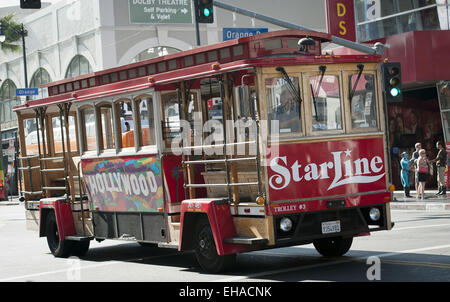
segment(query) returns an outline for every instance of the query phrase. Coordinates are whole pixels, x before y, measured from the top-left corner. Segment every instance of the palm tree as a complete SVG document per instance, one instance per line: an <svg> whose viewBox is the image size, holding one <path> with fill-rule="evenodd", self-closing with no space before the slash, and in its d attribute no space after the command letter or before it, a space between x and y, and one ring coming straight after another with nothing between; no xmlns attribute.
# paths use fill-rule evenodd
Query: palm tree
<svg viewBox="0 0 450 302"><path fill-rule="evenodd" d="M14 44L13 43L20 40L21 38L20 31L21 33L21 25L17 23L12 20L14 16L15 15L11 14L0 18L0 24L2 25L4 33L6 37L5 41L1 44L0 42L1 48L4 52L15 52L20 50L22 48L18 45ZM26 32L25 30L25 34L26 36Z"/></svg>

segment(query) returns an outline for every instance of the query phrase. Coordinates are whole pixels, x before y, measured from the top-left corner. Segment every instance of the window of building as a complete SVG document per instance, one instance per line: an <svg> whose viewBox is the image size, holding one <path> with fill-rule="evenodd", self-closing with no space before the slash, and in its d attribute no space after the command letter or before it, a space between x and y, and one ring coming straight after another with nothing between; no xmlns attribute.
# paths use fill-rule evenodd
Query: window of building
<svg viewBox="0 0 450 302"><path fill-rule="evenodd" d="M133 63L150 59L162 56L173 54L178 52L182 50L166 46L158 46L156 47L152 47L145 50L141 52L131 60L131 63Z"/></svg>
<svg viewBox="0 0 450 302"><path fill-rule="evenodd" d="M438 13L438 7L435 0L378 0L371 1L361 0L356 0L357 28L357 39L361 42L380 38L405 32L417 30L436 30L441 29Z"/></svg>
<svg viewBox="0 0 450 302"><path fill-rule="evenodd" d="M45 84L51 82L51 78L48 72L43 68L39 68L33 75L31 80L30 83L30 87L35 88L39 88L41 84ZM38 96L29 96L30 99L36 99L44 97L48 97L48 94L46 93L46 89L43 89L41 93L44 93Z"/></svg>
<svg viewBox="0 0 450 302"><path fill-rule="evenodd" d="M68 67L65 78L71 78L86 74L93 72L93 70L87 59L82 55L78 55L73 58Z"/></svg>
<svg viewBox="0 0 450 302"><path fill-rule="evenodd" d="M17 115L11 110L15 106L20 105L20 99L16 95L16 86L12 80L8 79L3 82L3 83L0 89L0 98L1 102L0 107L1 105L0 112L0 120L2 123L17 120Z"/></svg>

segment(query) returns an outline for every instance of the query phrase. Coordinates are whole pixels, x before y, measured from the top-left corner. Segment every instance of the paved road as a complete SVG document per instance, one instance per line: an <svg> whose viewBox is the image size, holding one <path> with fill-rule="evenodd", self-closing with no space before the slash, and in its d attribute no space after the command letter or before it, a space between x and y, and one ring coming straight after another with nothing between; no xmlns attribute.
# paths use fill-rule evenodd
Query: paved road
<svg viewBox="0 0 450 302"><path fill-rule="evenodd" d="M332 259L327 259L320 256L311 245L299 246L254 252L238 255L236 268L230 273L219 275L209 275L201 272L192 253L179 253L175 250L168 249L144 248L135 243L116 241L92 242L90 252L82 259L64 259L54 258L49 252L45 238L38 238L35 232L25 230L25 222L22 206L0 206L0 282L15 281L77 281L90 282L94 281L177 282L238 282L261 281L265 282L278 281L300 282L319 281L387 281L450 281L450 212L393 210L392 215L396 225L394 230L374 233L370 236L356 238L349 253L343 257Z"/></svg>

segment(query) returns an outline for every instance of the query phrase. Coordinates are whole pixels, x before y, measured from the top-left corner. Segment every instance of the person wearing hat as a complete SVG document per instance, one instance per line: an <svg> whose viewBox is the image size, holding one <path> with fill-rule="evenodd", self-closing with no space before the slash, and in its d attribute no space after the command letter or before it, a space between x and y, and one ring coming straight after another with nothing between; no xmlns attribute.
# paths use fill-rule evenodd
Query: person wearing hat
<svg viewBox="0 0 450 302"><path fill-rule="evenodd" d="M404 191L405 197L411 197L409 193L410 193L409 175L410 167L410 162L408 159L408 153L404 152L401 154L402 158L400 162L401 168L401 180Z"/></svg>

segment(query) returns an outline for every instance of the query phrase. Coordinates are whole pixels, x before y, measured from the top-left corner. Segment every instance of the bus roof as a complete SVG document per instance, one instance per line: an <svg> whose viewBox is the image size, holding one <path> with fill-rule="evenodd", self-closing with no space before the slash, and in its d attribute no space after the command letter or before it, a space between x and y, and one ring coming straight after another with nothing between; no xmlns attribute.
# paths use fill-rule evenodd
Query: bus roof
<svg viewBox="0 0 450 302"><path fill-rule="evenodd" d="M381 55L370 55L322 56L321 43L331 41L331 35L317 32L297 30L282 30L233 40L193 49L100 71L76 77L43 84L40 88L47 88L49 97L41 99L29 101L12 109L16 112L42 106L67 102L76 102L145 89L165 85L186 79L193 79L233 71L244 71L257 66L307 64L357 62L381 62ZM307 37L315 40L315 45L306 53L299 50L298 41Z"/></svg>

